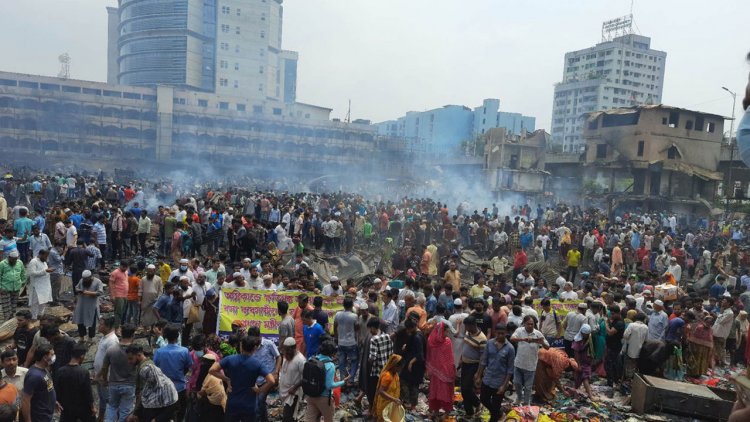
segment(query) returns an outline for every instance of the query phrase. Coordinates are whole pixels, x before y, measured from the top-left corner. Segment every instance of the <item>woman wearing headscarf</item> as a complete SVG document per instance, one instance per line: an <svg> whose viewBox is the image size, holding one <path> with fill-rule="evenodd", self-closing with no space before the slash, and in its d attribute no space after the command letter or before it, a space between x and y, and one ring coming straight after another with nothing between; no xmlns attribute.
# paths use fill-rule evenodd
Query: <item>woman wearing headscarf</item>
<svg viewBox="0 0 750 422"><path fill-rule="evenodd" d="M454 363L452 344L450 340L445 334L445 324L442 322L434 327L428 339L428 343L426 365L430 377L428 401L429 408L432 413L433 420L437 420L438 411L443 410L450 413L453 409L454 388L456 375L456 369Z"/></svg>
<svg viewBox="0 0 750 422"><path fill-rule="evenodd" d="M377 390L373 406L373 416L377 422L384 422L383 412L388 404L392 403L401 406L400 393L400 380L399 375L402 357L396 354L392 354L389 358L382 370L379 378Z"/></svg>
<svg viewBox="0 0 750 422"><path fill-rule="evenodd" d="M688 312L688 322L686 332L688 346L687 367L687 375L691 377L699 377L706 374L709 368L712 357L713 345L713 340L712 327L713 321L711 317L707 316L701 319L695 319L693 312Z"/></svg>
<svg viewBox="0 0 750 422"><path fill-rule="evenodd" d="M554 348L546 349L539 349L539 355L536 373L535 372L534 390L539 399L546 402L550 402L554 400L557 387L563 390L559 381L566 369L571 368L578 371L578 364L575 359L569 358L563 349Z"/></svg>
<svg viewBox="0 0 750 422"><path fill-rule="evenodd" d="M431 253L431 258L428 266L429 270L428 275L431 276L436 276L438 273L438 269L439 257L437 251L438 250L437 245L431 244L427 246L427 251Z"/></svg>
<svg viewBox="0 0 750 422"><path fill-rule="evenodd" d="M574 353L575 359L579 367L575 374L575 388L578 389L583 384L587 394L592 401L596 399L592 392L589 381L591 377L592 369L592 364L594 356L594 349L591 334L591 327L587 324L583 324L574 338L572 346Z"/></svg>

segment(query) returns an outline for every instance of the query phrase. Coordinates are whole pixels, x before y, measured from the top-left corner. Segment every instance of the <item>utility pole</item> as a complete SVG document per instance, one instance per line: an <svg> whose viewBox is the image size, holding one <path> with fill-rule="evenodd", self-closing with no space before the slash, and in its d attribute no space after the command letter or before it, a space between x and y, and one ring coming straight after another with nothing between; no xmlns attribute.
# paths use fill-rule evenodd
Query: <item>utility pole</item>
<svg viewBox="0 0 750 422"><path fill-rule="evenodd" d="M722 86L722 89L726 91L731 95L733 99L732 108L732 112L730 124L729 136L730 158L728 171L727 184L728 184L727 189L726 198L727 196L727 205L726 209L728 214L730 213L730 189L731 191L731 198L735 198L735 192L734 185L732 181L732 172L734 156L734 149L735 143L732 137L734 129L735 112L736 104L736 92L731 91L726 87Z"/></svg>

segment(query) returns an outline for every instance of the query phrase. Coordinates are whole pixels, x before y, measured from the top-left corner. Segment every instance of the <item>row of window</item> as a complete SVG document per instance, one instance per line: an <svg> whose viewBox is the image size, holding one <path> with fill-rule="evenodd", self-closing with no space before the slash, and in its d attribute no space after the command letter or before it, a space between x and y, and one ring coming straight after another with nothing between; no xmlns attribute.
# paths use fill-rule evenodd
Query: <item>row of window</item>
<svg viewBox="0 0 750 422"><path fill-rule="evenodd" d="M60 91L68 93L75 93L109 97L144 100L152 102L156 102L156 96L131 92L125 92L92 88L46 83L21 80L4 79L0 79L0 86L8 86L43 90L48 91Z"/></svg>
<svg viewBox="0 0 750 422"><path fill-rule="evenodd" d="M231 8L228 6L222 6L222 14L227 15L233 14L232 13ZM242 11L239 7L236 10L236 16L242 16ZM261 20L264 21L266 20L266 14L262 12L261 16Z"/></svg>

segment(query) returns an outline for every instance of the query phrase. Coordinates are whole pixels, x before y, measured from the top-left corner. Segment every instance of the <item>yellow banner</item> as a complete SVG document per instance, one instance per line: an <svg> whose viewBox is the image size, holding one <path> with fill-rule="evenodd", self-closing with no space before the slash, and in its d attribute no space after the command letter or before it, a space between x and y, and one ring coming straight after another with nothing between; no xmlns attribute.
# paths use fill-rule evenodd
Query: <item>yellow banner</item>
<svg viewBox="0 0 750 422"><path fill-rule="evenodd" d="M343 309L343 296L332 297L312 294L301 291L281 291L238 289L226 289L221 290L217 334L223 336L231 335L233 323L242 327L258 326L262 336L278 341L278 330L281 319L278 314L277 305L278 301L286 301L289 305L289 315L298 307L298 296L306 293L309 298L309 302L312 306L313 297L318 296L323 297L323 310L329 315L329 329L332 333L333 325L333 317L335 313Z"/></svg>
<svg viewBox="0 0 750 422"><path fill-rule="evenodd" d="M554 310L561 322L564 317L570 312L576 312L578 304L583 303L583 300L567 300L563 301L555 299L556 300L550 300L551 309ZM543 310L541 304L541 300L537 299L534 302L533 308L537 311L540 316Z"/></svg>

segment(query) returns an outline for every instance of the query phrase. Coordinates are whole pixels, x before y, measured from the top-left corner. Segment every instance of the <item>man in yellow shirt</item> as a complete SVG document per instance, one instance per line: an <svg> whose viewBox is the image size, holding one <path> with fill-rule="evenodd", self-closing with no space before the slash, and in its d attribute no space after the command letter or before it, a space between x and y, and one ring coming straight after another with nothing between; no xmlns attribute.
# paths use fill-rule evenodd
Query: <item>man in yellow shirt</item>
<svg viewBox="0 0 750 422"><path fill-rule="evenodd" d="M568 281L575 283L575 279L577 272L581 256L581 254L579 250L575 248L571 248L567 253L568 273Z"/></svg>
<svg viewBox="0 0 750 422"><path fill-rule="evenodd" d="M457 268L455 261L451 261L449 265L449 270L445 274L444 278L444 282L449 283L453 286L453 291L456 292L460 291L460 274Z"/></svg>
<svg viewBox="0 0 750 422"><path fill-rule="evenodd" d="M472 298L483 297L485 284L485 277L481 275L478 279L477 284L471 287L470 292L470 297Z"/></svg>

